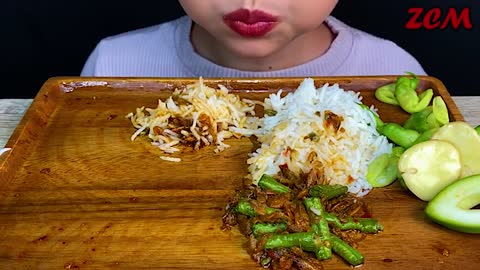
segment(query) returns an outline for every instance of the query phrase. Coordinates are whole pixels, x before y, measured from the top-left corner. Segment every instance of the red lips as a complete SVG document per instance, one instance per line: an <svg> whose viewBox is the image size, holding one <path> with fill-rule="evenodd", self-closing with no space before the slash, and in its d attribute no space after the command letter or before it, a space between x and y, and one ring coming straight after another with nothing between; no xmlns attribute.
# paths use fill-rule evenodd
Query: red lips
<svg viewBox="0 0 480 270"><path fill-rule="evenodd" d="M239 9L224 16L224 23L228 26L234 31L240 35L246 37L260 37L265 35L269 32L275 27L278 22L277 18L270 14L259 10L255 10L251 11L247 9Z"/></svg>

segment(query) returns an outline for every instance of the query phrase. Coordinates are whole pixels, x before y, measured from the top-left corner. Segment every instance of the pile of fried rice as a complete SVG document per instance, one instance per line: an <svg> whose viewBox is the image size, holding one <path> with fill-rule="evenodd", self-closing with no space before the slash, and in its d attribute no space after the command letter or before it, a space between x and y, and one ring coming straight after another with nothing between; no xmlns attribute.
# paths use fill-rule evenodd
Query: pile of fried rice
<svg viewBox="0 0 480 270"><path fill-rule="evenodd" d="M157 108L153 109L143 107L128 115L137 130L132 136L133 141L140 133L146 133L153 143L167 154L179 151L175 146L179 144L192 145L196 150L203 146L215 145L214 152L224 151L228 146L223 140L231 137L256 136L261 145L248 159L250 180L255 185L263 174L276 175L280 170L281 166L285 166L297 175L307 174L316 169L323 183L347 185L351 193L361 197L370 191L371 187L366 178L368 163L382 154L391 152L392 146L385 137L377 133L374 115L376 109L366 110L361 107L361 97L358 92L342 90L337 84L326 84L317 89L312 79L308 78L303 81L297 90L282 97L282 90L272 94L261 103L266 113L263 117L256 117L254 110L256 102L230 94L227 88L221 85L216 89L205 86L201 77L199 82L176 91L164 102L160 100ZM177 158L162 155L162 159L170 161L182 161Z"/></svg>

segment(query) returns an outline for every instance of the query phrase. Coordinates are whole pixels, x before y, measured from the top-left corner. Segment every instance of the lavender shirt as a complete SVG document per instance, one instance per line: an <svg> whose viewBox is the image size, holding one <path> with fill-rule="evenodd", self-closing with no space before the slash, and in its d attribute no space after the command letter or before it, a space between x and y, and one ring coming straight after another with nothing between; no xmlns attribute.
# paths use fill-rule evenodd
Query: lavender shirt
<svg viewBox="0 0 480 270"><path fill-rule="evenodd" d="M121 34L101 40L89 57L81 73L82 76L105 76L144 77L277 77L296 76L300 77L319 76L376 75L401 75L408 71L421 75L425 75L425 71L415 58L391 41L385 40L351 27L330 16L326 21L336 36L328 51L323 55L304 64L280 70L260 72L242 71L218 65L202 57L195 52L189 39L192 22L189 18L185 16L170 22Z"/></svg>

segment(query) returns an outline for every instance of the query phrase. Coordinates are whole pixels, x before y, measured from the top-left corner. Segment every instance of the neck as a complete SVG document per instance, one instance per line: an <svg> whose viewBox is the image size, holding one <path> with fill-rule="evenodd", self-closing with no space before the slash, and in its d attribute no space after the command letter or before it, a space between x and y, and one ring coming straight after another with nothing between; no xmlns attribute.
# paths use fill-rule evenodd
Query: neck
<svg viewBox="0 0 480 270"><path fill-rule="evenodd" d="M261 57L250 58L235 54L226 48L204 29L198 25L194 24L192 28L191 39L196 52L207 59L222 66L240 70L253 71L267 71L278 70L296 66L306 63L324 54L329 48L334 38L334 34L325 23L312 31L302 34L283 47L271 54Z"/></svg>

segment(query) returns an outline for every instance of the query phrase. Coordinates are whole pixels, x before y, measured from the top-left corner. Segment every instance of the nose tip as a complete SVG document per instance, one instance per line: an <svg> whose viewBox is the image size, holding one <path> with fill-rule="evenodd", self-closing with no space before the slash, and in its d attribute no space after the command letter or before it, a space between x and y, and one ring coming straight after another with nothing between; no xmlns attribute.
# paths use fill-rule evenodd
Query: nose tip
<svg viewBox="0 0 480 270"><path fill-rule="evenodd" d="M255 0L245 0L244 3L243 7L250 10L254 10L256 6L256 2L258 1Z"/></svg>

